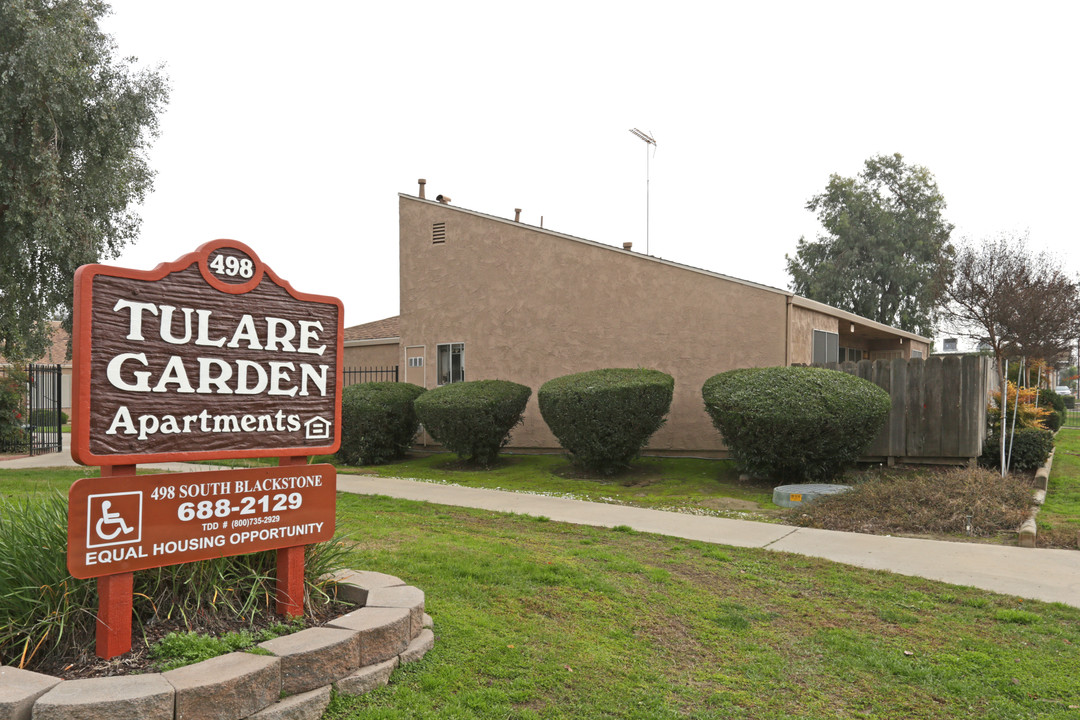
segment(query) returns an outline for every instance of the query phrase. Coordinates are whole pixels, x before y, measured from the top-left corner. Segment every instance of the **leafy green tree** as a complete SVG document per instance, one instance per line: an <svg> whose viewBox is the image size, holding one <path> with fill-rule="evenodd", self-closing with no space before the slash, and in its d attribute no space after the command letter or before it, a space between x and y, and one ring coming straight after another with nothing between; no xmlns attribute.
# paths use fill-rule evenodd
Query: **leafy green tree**
<svg viewBox="0 0 1080 720"><path fill-rule="evenodd" d="M948 282L954 250L949 242L953 226L942 217L946 204L931 173L924 167L906 164L900 154L871 157L858 177L852 179L833 174L824 192L811 198L806 208L815 212L826 233L813 242L800 237L795 256L786 256L788 273L792 276L791 289L801 295L904 330L930 337L942 294Z"/></svg>
<svg viewBox="0 0 1080 720"><path fill-rule="evenodd" d="M945 318L963 333L986 344L994 354L1001 388L1006 386L1006 360L1045 360L1052 362L1067 359L1072 340L1078 335L1076 319L1080 314L1080 283L1068 275L1059 260L1044 252L1034 253L1027 251L1026 236L1002 235L985 239L978 244L964 243L957 256L952 277L946 291ZM1005 436L1001 434L997 438L1001 467L1006 467Z"/></svg>
<svg viewBox="0 0 1080 720"><path fill-rule="evenodd" d="M129 67L133 59L115 60L113 41L97 25L109 7L99 0L1 0L0 5L0 354L17 359L40 355L49 337L48 319L60 315L69 325L74 271L80 265L114 257L138 234L139 219L128 207L141 201L152 187L153 174L144 155L151 139L157 135L157 117L167 101L167 82L160 68L135 72Z"/></svg>

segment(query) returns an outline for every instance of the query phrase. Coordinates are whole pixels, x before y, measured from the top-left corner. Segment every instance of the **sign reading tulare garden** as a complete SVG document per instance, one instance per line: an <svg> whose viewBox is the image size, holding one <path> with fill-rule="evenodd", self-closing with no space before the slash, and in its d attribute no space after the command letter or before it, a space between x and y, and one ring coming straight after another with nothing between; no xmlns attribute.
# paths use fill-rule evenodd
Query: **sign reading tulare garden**
<svg viewBox="0 0 1080 720"><path fill-rule="evenodd" d="M303 615L305 545L330 539L334 531L336 476L333 465L308 465L309 456L336 452L340 444L343 334L343 306L337 298L299 293L263 264L250 248L232 240L217 240L149 272L91 264L76 271L74 296L72 456L79 463L101 466L101 478L82 478L69 489L67 565L76 578L98 578L97 655L107 659L130 651L133 571L263 550L277 550L276 609L285 616ZM137 463L277 456L279 466L144 477L136 476Z"/></svg>
<svg viewBox="0 0 1080 720"><path fill-rule="evenodd" d="M230 457L294 456L336 452L340 441L340 376L337 364L342 352L342 304L335 298L298 293L263 265L251 249L236 241L218 240L149 272L95 265L81 267L75 277L73 458L84 464L107 465Z"/></svg>

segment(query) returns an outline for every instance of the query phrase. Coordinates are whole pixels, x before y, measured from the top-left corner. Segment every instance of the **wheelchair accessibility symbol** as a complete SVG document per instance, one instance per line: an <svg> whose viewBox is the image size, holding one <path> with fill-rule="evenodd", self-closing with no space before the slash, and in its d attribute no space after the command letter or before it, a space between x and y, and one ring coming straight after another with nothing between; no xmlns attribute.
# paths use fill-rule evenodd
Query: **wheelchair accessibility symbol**
<svg viewBox="0 0 1080 720"><path fill-rule="evenodd" d="M142 518L142 492L123 492L108 494L90 495L88 499L87 548L136 543L141 540Z"/></svg>

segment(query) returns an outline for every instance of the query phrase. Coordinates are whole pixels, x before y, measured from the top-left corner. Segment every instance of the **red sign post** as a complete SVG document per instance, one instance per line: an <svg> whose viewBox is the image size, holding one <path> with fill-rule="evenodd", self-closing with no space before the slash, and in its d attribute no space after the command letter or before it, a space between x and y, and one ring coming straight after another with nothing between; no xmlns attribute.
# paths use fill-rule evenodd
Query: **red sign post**
<svg viewBox="0 0 1080 720"><path fill-rule="evenodd" d="M250 248L236 241L218 240L149 272L90 264L79 269L75 278L73 421L72 455L77 462L101 466L101 478L78 480L69 493L69 569L75 577L99 577L98 655L107 658L130 651L132 570L275 548L278 553L278 612L289 615L303 614L303 545L333 537L336 477L331 466L307 466L308 456L335 452L339 448L343 307L337 298L299 293L262 263ZM136 463L277 456L280 467L135 478Z"/></svg>

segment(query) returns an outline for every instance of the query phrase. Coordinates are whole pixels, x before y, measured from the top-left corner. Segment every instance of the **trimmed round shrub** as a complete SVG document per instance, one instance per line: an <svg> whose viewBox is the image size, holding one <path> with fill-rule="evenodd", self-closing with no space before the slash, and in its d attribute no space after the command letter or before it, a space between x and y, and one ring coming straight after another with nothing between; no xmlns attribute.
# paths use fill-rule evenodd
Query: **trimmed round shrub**
<svg viewBox="0 0 1080 720"><path fill-rule="evenodd" d="M418 418L430 435L439 443L462 458L488 466L496 459L501 449L509 442L511 430L522 421L522 415L532 390L527 386L502 380L482 380L448 384L428 391L416 399L414 405Z"/></svg>
<svg viewBox="0 0 1080 720"><path fill-rule="evenodd" d="M414 400L425 392L424 388L409 383L387 382L353 384L344 389L342 395L342 440L338 455L342 462L352 465L382 464L403 457L411 445L420 424L414 409Z"/></svg>
<svg viewBox="0 0 1080 720"><path fill-rule="evenodd" d="M674 380L669 374L650 369L602 369L558 377L545 383L538 392L539 409L546 423L575 464L591 471L609 474L626 467L637 457L652 435L663 425L672 401Z"/></svg>
<svg viewBox="0 0 1080 720"><path fill-rule="evenodd" d="M723 437L739 469L754 476L786 481L827 481L838 477L846 467L855 462L884 425L891 406L889 395L871 382L843 372L814 367L766 367L734 370L713 376L703 386L702 393L706 410Z"/></svg>
<svg viewBox="0 0 1080 720"><path fill-rule="evenodd" d="M1028 471L1037 469L1045 463L1053 449L1053 432L1040 428L1018 427L1012 439L1011 455L1009 455L1009 435L1006 435L1006 454L1009 459L1009 471ZM996 430L985 439L980 462L984 466L997 469L1001 467L1000 451L1001 435Z"/></svg>

